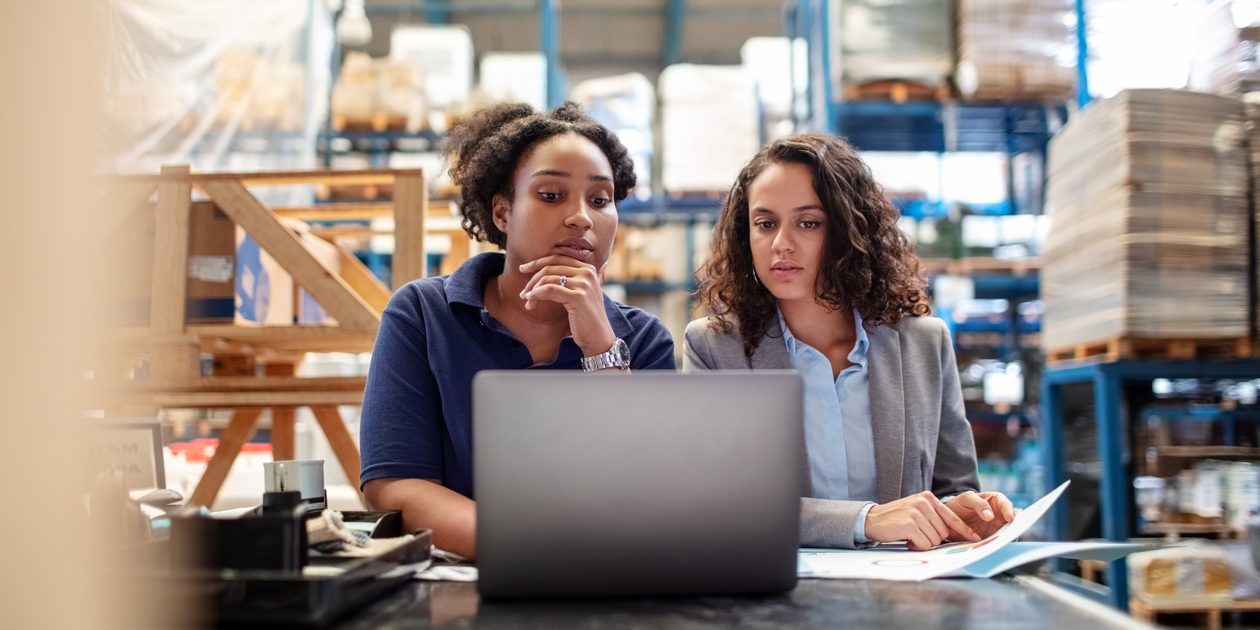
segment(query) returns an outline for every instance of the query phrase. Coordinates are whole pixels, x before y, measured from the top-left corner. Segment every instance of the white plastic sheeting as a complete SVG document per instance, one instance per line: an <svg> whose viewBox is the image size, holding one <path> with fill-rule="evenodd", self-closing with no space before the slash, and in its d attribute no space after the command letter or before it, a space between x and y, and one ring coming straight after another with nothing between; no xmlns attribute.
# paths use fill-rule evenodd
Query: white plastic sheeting
<svg viewBox="0 0 1260 630"><path fill-rule="evenodd" d="M110 45L107 67L107 137L114 154L105 171L155 173L162 164L187 163L200 170L256 170L314 167L318 132L326 116L333 37L332 23L323 0L104 0Z"/></svg>

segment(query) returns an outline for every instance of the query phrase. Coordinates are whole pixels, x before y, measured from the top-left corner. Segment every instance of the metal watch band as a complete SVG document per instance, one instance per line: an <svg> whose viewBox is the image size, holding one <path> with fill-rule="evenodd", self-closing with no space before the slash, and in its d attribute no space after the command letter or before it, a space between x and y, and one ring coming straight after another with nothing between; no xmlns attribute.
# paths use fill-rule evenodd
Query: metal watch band
<svg viewBox="0 0 1260 630"><path fill-rule="evenodd" d="M598 371L614 367L624 370L630 368L628 348L623 340L617 338L612 347L606 352L596 355L581 358L581 364L584 372Z"/></svg>

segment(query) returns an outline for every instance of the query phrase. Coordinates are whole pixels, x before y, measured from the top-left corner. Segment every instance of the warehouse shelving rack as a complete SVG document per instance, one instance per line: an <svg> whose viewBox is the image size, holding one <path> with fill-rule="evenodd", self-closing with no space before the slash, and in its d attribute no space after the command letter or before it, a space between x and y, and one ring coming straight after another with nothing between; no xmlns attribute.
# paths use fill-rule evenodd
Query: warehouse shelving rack
<svg viewBox="0 0 1260 630"><path fill-rule="evenodd" d="M1140 384L1149 385L1156 378L1253 379L1260 375L1260 359L1234 359L1217 361L1195 360L1129 360L1051 364L1042 376L1041 409L1045 467L1049 484L1054 486L1067 479L1065 451L1063 387L1075 383L1092 383L1097 426L1097 451L1101 465L1100 491L1102 532L1105 539L1123 542L1136 534L1130 471L1132 458L1129 428L1138 414L1128 407L1124 388ZM1127 565L1122 559L1108 564L1106 575L1108 587L1104 589L1060 575L1056 576L1060 581L1122 610L1128 608L1128 584ZM1057 539L1066 539L1069 533L1068 513L1065 505L1055 505L1049 516L1052 535Z"/></svg>

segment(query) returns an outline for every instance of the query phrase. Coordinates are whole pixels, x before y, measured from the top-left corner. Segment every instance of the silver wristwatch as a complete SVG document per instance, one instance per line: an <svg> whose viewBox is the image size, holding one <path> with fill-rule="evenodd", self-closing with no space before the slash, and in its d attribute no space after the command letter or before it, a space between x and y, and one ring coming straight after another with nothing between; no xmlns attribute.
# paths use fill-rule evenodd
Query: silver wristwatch
<svg viewBox="0 0 1260 630"><path fill-rule="evenodd" d="M615 367L624 370L630 369L631 357L627 344L621 339L617 338L609 350L600 354L581 358L581 364L584 372L593 372Z"/></svg>

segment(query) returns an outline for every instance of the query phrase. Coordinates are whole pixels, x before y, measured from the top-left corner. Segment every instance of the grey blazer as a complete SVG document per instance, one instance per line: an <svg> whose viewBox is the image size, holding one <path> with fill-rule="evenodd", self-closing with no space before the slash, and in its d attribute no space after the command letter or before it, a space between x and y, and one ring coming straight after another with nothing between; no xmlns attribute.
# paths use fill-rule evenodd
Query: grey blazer
<svg viewBox="0 0 1260 630"><path fill-rule="evenodd" d="M940 497L979 489L974 441L965 413L953 348L945 323L936 317L905 317L895 326L866 326L870 342L868 368L878 503L885 503L927 490ZM709 319L694 320L686 327L683 371L746 369L792 369L778 319L773 318L753 357L746 357L737 324L729 334L711 328ZM857 517L866 502L814 499L807 464L803 474L800 544L805 547L858 547L852 536Z"/></svg>

